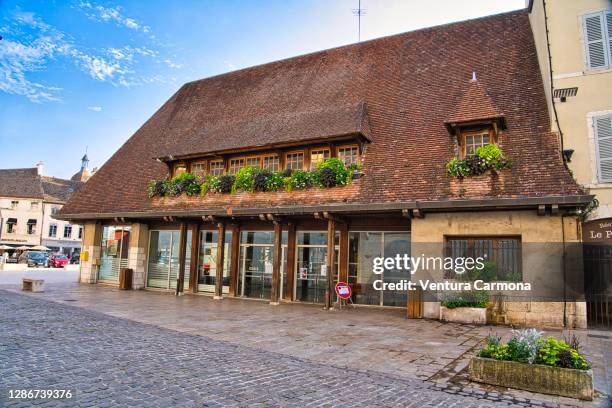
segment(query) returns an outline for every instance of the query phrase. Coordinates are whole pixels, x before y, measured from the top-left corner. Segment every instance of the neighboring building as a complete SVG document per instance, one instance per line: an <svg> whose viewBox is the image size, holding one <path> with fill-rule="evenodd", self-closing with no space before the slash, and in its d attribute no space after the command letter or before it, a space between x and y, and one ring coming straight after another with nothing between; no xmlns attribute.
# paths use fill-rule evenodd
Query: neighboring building
<svg viewBox="0 0 612 408"><path fill-rule="evenodd" d="M65 180L43 175L43 162L39 162L36 168L14 169L0 169L0 244L10 245L14 248L22 246L31 247L41 245L48 247L54 251L69 254L80 251L82 231L82 226L64 221L57 220L53 218L72 194L80 188L83 183L79 181Z"/></svg>
<svg viewBox="0 0 612 408"><path fill-rule="evenodd" d="M608 0L556 1L532 0L527 2L549 109L551 130L562 134L561 143L567 164L576 180L591 194L595 195L600 205L588 217L583 226L583 238L585 242L586 285L589 314L592 322L612 326L612 271L609 260L610 248L604 248L601 244L612 245L612 2Z"/></svg>
<svg viewBox="0 0 612 408"><path fill-rule="evenodd" d="M565 256L579 242L577 213L592 201L562 164L558 135L553 134L527 11L519 11L415 31L283 60L185 84L165 103L61 209L60 218L85 225L81 282L118 284L120 267L133 269L133 288L170 289L183 292L262 299L274 304L289 302L330 303L330 285L341 279L352 286L355 305L408 308L410 317L440 317L440 292L426 290L424 302L414 292L373 289L375 279L390 283L420 279L449 280L444 271L435 268L412 275L406 270L390 269L382 275L373 274L373 258L405 254L460 258L468 255L489 257L495 280L530 281L538 291L546 287L555 293L547 302L540 297L496 291L493 320L516 324L585 327L586 319L581 273L568 275L568 269L581 266L581 257ZM148 183L188 171L199 176L235 174L246 165L271 170L307 170L326 157L337 157L347 164L360 163L362 175L346 186L302 190L148 198ZM477 147L496 143L513 162L512 168L459 179L446 175L446 164L452 157L469 158Z"/></svg>

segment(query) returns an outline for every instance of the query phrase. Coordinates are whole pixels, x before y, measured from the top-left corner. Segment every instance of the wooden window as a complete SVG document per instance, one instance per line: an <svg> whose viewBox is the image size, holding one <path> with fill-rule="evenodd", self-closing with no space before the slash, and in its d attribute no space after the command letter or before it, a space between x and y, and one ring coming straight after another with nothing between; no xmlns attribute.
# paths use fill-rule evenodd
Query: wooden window
<svg viewBox="0 0 612 408"><path fill-rule="evenodd" d="M330 157L330 149L326 148L322 148L320 149L312 149L310 152L310 168L312 169L316 169L317 164L321 162Z"/></svg>
<svg viewBox="0 0 612 408"><path fill-rule="evenodd" d="M239 170L245 166L245 159L243 158L233 158L235 159L230 159L228 171L228 174L233 175L235 175Z"/></svg>
<svg viewBox="0 0 612 408"><path fill-rule="evenodd" d="M259 156L250 156L252 157L247 157L245 160L245 165L257 168L261 168L261 157Z"/></svg>
<svg viewBox="0 0 612 408"><path fill-rule="evenodd" d="M185 164L183 163L178 163L174 165L173 170L173 177L178 176L176 175L182 174L187 172L187 168Z"/></svg>
<svg viewBox="0 0 612 408"><path fill-rule="evenodd" d="M286 154L286 169L295 170L302 170L304 166L304 153L301 151L297 152L290 152Z"/></svg>
<svg viewBox="0 0 612 408"><path fill-rule="evenodd" d="M593 117L595 133L598 170L598 178L600 182L612 182L612 115L602 115L602 116Z"/></svg>
<svg viewBox="0 0 612 408"><path fill-rule="evenodd" d="M463 258L483 258L484 268L479 270L465 271L459 274L455 271L449 270L445 270L445 279L463 279L468 278L481 279L485 281L509 281L518 282L522 281L522 249L520 237L507 237L486 236L482 237L446 237L446 256L457 260Z"/></svg>
<svg viewBox="0 0 612 408"><path fill-rule="evenodd" d="M200 162L195 162L191 164L191 173L197 177L200 178L204 177L206 174L206 162L204 161L198 161Z"/></svg>
<svg viewBox="0 0 612 408"><path fill-rule="evenodd" d="M474 155L478 148L494 142L488 129L483 131L471 132L466 132L461 134L461 143L462 157L465 158L469 156Z"/></svg>
<svg viewBox="0 0 612 408"><path fill-rule="evenodd" d="M358 145L351 145L349 146L339 146L337 149L337 155L338 159L342 161L346 167L353 164L357 164L360 162L359 149Z"/></svg>
<svg viewBox="0 0 612 408"><path fill-rule="evenodd" d="M225 168L224 161L222 160L215 160L210 162L210 175L215 176L219 176L223 175Z"/></svg>
<svg viewBox="0 0 612 408"><path fill-rule="evenodd" d="M584 44L586 49L587 67L593 69L604 68L612 66L612 9L584 15L583 20Z"/></svg>
<svg viewBox="0 0 612 408"><path fill-rule="evenodd" d="M270 155L272 156L264 156L262 160L262 168L265 170L272 172L276 172L280 170L280 160L279 156L275 155Z"/></svg>

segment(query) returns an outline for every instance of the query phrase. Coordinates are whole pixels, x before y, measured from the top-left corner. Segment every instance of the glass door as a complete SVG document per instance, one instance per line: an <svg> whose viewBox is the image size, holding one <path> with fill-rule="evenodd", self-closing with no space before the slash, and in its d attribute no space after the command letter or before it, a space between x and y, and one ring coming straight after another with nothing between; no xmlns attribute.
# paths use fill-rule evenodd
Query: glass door
<svg viewBox="0 0 612 408"><path fill-rule="evenodd" d="M216 278L216 272L218 256L218 231L206 231L202 230L200 233L200 244L198 262L198 269L197 292L205 292L214 293ZM231 250L232 232L228 230L225 234L224 243L223 276L222 291L223 295L229 293L230 271Z"/></svg>
<svg viewBox="0 0 612 408"><path fill-rule="evenodd" d="M335 263L333 271L327 271L327 232L298 232L297 240L296 275L294 292L296 301L315 303L323 303L325 300L325 293L327 282L327 274L332 272L332 282L336 283L338 274L338 259L339 249L337 244L335 250ZM335 237L339 240L339 234Z"/></svg>
<svg viewBox="0 0 612 408"><path fill-rule="evenodd" d="M103 226L100 265L98 272L98 280L104 282L118 283L119 279L119 269L128 267L128 260L129 246L131 227L127 226Z"/></svg>
<svg viewBox="0 0 612 408"><path fill-rule="evenodd" d="M239 269L238 296L262 299L270 299L271 295L273 266L274 250L273 242L274 234L272 231L241 231L241 239L239 263ZM281 263L280 288L283 289L284 273L284 259L281 259ZM287 233L283 231L281 239L281 248L286 248Z"/></svg>

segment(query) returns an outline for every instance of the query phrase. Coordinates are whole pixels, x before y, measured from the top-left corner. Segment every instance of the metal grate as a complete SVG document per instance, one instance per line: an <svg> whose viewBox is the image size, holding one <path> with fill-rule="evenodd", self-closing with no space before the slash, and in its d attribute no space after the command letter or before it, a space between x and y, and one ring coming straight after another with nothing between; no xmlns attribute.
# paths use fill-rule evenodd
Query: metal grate
<svg viewBox="0 0 612 408"><path fill-rule="evenodd" d="M577 95L578 88L577 87L573 87L571 88L567 88L555 89L553 93L553 97L555 98L559 98L564 99L568 97L575 96Z"/></svg>

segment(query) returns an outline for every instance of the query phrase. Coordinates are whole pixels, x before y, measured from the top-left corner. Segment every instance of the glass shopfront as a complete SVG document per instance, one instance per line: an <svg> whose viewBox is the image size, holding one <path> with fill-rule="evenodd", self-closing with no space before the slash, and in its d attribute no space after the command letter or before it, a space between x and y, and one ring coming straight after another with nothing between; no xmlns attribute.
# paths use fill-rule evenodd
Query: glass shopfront
<svg viewBox="0 0 612 408"><path fill-rule="evenodd" d="M274 233L271 231L242 231L240 239L239 273L238 286L238 296L253 298L270 299L271 294L273 261L274 253ZM281 238L281 245L282 249L281 258L281 282L280 284L281 292L283 287L286 254L287 232L283 232Z"/></svg>
<svg viewBox="0 0 612 408"><path fill-rule="evenodd" d="M208 231L202 230L200 233L200 244L198 262L198 271L197 288L198 292L205 292L214 293L216 278L216 272L218 256L218 231ZM225 294L229 293L230 269L232 232L226 230L224 240L224 255L222 293Z"/></svg>
<svg viewBox="0 0 612 408"><path fill-rule="evenodd" d="M296 272L294 292L294 296L297 301L317 303L321 303L325 301L325 292L327 281L327 249L327 232L297 232L297 241ZM332 273L332 281L336 284L338 273L338 252L339 232L335 237L336 250L335 263Z"/></svg>
<svg viewBox="0 0 612 408"><path fill-rule="evenodd" d="M410 257L410 234L406 232L349 232L349 264L348 279L352 289L352 299L355 304L407 307L407 293L403 291L378 291L373 288L373 281L378 280L385 282L399 282L403 279L410 280L411 276L409 271L404 270L386 269L381 275L373 274L373 259L377 257L393 257L406 254Z"/></svg>
<svg viewBox="0 0 612 408"><path fill-rule="evenodd" d="M100 265L98 272L98 280L104 282L118 283L119 279L119 269L128 267L128 256L131 227L127 226L104 226L102 234Z"/></svg>
<svg viewBox="0 0 612 408"><path fill-rule="evenodd" d="M176 230L161 230L157 231L150 231L150 244L149 249L147 277L147 287L151 288L168 289L176 289L176 281L179 269L179 257L180 231ZM188 255L186 258L183 290L187 289L189 284L190 256ZM187 254L191 254L191 230L187 231L186 250Z"/></svg>

